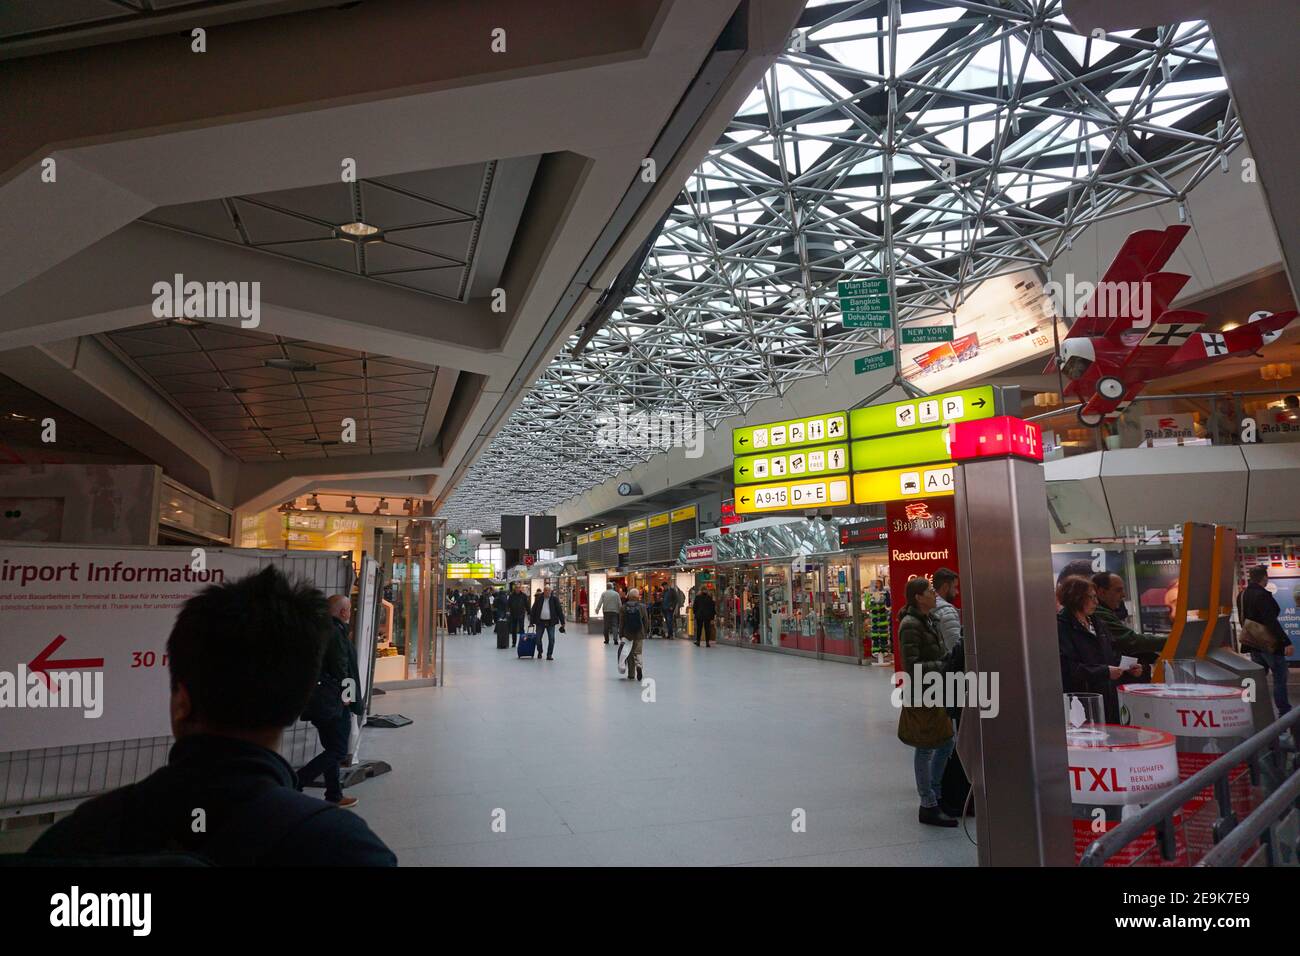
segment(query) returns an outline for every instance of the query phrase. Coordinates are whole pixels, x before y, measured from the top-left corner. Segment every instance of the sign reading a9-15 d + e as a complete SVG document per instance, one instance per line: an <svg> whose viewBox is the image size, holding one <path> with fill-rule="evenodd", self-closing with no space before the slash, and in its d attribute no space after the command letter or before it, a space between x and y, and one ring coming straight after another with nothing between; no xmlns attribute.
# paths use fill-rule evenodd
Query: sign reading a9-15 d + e
<svg viewBox="0 0 1300 956"><path fill-rule="evenodd" d="M846 444L793 450L789 452L735 457L733 465L734 484L738 485L806 475L818 475L844 473L849 470L850 460L849 449Z"/></svg>
<svg viewBox="0 0 1300 956"><path fill-rule="evenodd" d="M742 455L772 449L781 449L837 442L848 438L848 414L843 410L814 416L755 426L747 426L733 429L733 454Z"/></svg>

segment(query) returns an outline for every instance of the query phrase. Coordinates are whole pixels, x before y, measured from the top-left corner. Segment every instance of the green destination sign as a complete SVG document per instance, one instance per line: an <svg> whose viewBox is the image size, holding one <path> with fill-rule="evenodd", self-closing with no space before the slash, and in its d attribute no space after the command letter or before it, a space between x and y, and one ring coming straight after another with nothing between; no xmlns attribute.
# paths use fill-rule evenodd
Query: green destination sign
<svg viewBox="0 0 1300 956"><path fill-rule="evenodd" d="M868 312L881 311L888 312L891 304L890 297L886 295L867 295L869 296L840 297L840 307L842 312Z"/></svg>
<svg viewBox="0 0 1300 956"><path fill-rule="evenodd" d="M852 467L855 472L892 468L908 465L947 461L950 457L947 438L948 434L947 428L933 428L855 441L852 444Z"/></svg>
<svg viewBox="0 0 1300 956"><path fill-rule="evenodd" d="M854 360L854 374L861 374L893 366L893 351L884 351L886 352L873 353Z"/></svg>
<svg viewBox="0 0 1300 956"><path fill-rule="evenodd" d="M841 314L842 326L846 328L861 328L890 329L892 325L889 312L845 312Z"/></svg>
<svg viewBox="0 0 1300 956"><path fill-rule="evenodd" d="M871 278L856 280L840 280L837 285L838 295L842 298L869 295L887 295L889 290L886 277Z"/></svg>
<svg viewBox="0 0 1300 956"><path fill-rule="evenodd" d="M994 387L986 385L942 394L855 409L850 412L850 438L865 438L917 429L936 428L953 422L988 418L1000 413L996 408L998 404Z"/></svg>
<svg viewBox="0 0 1300 956"><path fill-rule="evenodd" d="M838 444L764 455L737 456L733 463L734 484L738 485L802 477L807 475L818 476L849 472L849 448L847 444Z"/></svg>
<svg viewBox="0 0 1300 956"><path fill-rule="evenodd" d="M950 325L935 325L933 326L904 326L900 328L901 338L901 344L939 343L954 341L954 327Z"/></svg>
<svg viewBox="0 0 1300 956"><path fill-rule="evenodd" d="M842 441L847 438L847 413L842 410L814 416L754 426L746 426L733 429L733 452L738 455L748 454Z"/></svg>

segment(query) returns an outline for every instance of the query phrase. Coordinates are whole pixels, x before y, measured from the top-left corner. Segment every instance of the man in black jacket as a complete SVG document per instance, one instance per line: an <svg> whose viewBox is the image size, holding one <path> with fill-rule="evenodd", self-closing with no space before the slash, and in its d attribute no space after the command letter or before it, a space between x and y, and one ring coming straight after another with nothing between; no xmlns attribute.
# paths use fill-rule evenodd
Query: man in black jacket
<svg viewBox="0 0 1300 956"><path fill-rule="evenodd" d="M1269 672L1273 685L1273 698L1280 718L1291 710L1287 686L1288 672L1287 654L1292 644L1280 622L1280 606L1271 592L1267 589L1268 577L1267 567L1261 565L1251 569L1248 576L1248 586L1239 594L1239 617L1243 622L1247 620L1254 621L1264 626L1276 641L1276 651L1272 654L1251 648L1250 655L1255 662Z"/></svg>
<svg viewBox="0 0 1300 956"><path fill-rule="evenodd" d="M508 602L511 625L511 646L514 647L518 638L524 636L527 616L529 609L529 602L526 593L516 584L512 584Z"/></svg>
<svg viewBox="0 0 1300 956"><path fill-rule="evenodd" d="M552 661L555 641L555 631L557 623L563 633L565 620L562 607L558 598L552 592L551 586L547 585L536 597L529 613L531 622L538 635L536 655L540 660L542 653L542 640L545 635L548 641L546 659Z"/></svg>
<svg viewBox="0 0 1300 956"><path fill-rule="evenodd" d="M300 788L309 784L323 774L325 787L324 799L345 808L354 807L358 799L342 794L340 768L347 756L354 714L359 718L364 716L357 656L350 632L351 602L347 595L336 594L329 596L328 605L332 625L331 637L322 660L320 681L310 701L307 716L318 730L323 751L300 769L298 776Z"/></svg>
<svg viewBox="0 0 1300 956"><path fill-rule="evenodd" d="M311 692L332 627L324 596L311 586L291 584L274 566L232 583L211 586L185 603L166 644L171 683L170 716L175 740L166 766L142 780L84 803L69 817L53 825L27 852L34 857L72 861L98 857L183 852L223 865L396 865L396 857L359 817L297 791L294 771L278 752L283 730L301 713Z"/></svg>
<svg viewBox="0 0 1300 956"><path fill-rule="evenodd" d="M703 637L705 648L709 647L713 636L714 619L716 612L716 606L710 590L706 587L701 587L694 600L693 609L695 624L695 644L699 646Z"/></svg>

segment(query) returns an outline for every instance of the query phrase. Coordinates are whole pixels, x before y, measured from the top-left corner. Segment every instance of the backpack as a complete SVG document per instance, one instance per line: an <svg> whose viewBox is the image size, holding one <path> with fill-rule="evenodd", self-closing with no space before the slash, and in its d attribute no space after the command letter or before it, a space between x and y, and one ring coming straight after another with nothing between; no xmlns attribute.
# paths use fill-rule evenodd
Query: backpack
<svg viewBox="0 0 1300 956"><path fill-rule="evenodd" d="M639 602L631 602L625 606L624 613L624 630L630 634L636 634L644 632L644 621Z"/></svg>

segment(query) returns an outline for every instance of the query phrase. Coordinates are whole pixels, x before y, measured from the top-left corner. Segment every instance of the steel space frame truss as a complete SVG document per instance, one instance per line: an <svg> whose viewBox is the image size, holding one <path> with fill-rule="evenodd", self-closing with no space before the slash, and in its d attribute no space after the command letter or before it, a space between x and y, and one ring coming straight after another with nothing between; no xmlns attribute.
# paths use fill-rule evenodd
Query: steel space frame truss
<svg viewBox="0 0 1300 956"><path fill-rule="evenodd" d="M610 320L575 352L576 334L531 389L442 509L452 526L488 527L500 513L543 512L673 445L672 415L700 416L711 427L806 378L825 375L845 355L896 347L894 332L841 327L835 284L840 277L886 276L894 289L899 324L948 315L984 280L1030 267L1046 268L1093 223L1152 205L1173 204L1186 217L1185 195L1207 175L1228 168L1227 154L1244 141L1206 23L1188 23L1102 36L1079 36L1063 17L1060 0L989 0L982 2L867 1L809 6L788 46L679 194L634 286ZM670 416L650 435L598 433L602 417Z"/></svg>

